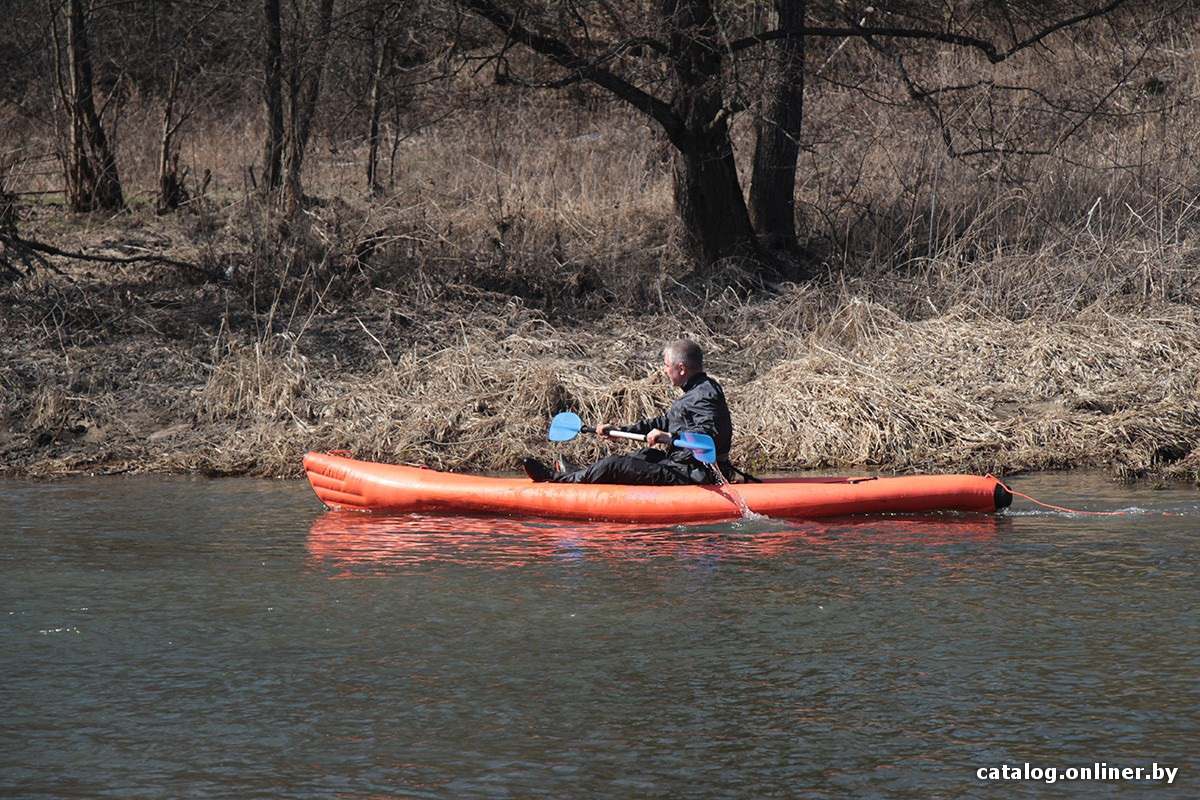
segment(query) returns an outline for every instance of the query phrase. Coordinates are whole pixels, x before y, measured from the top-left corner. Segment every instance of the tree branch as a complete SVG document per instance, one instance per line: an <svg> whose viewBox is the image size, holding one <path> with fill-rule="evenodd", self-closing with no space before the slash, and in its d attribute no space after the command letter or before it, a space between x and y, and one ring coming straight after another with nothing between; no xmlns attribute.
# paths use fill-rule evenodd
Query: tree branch
<svg viewBox="0 0 1200 800"><path fill-rule="evenodd" d="M908 72L902 55L894 44L878 42L873 37L865 37L867 44L886 57L892 59L911 99L922 107L940 130L947 153L951 158L960 159L982 155L1001 154L1005 155L1040 156L1051 155L1094 117L1105 116L1103 107L1139 67L1150 51L1150 44L1146 45L1141 53L1118 80L1114 82L1105 95L1087 109L1075 109L1055 104L1046 94L1031 87L999 86L989 80L932 89L922 88ZM1039 99L1049 108L1065 116L1073 113L1081 115L1064 132L1060 133L1049 148L1033 149L1018 147L1007 147L1003 144L961 150L955 145L952 129L935 97L940 94L982 88L1029 92ZM997 129L993 119L987 129L994 135Z"/></svg>
<svg viewBox="0 0 1200 800"><path fill-rule="evenodd" d="M1022 50L1039 43L1048 36L1060 30L1097 17L1107 15L1125 2L1125 0L1111 0L1106 6L1079 14L1075 16L1059 22L1044 29L1035 35L1016 44L1005 53L1000 60L1007 58Z"/></svg>
<svg viewBox="0 0 1200 800"><path fill-rule="evenodd" d="M1109 14L1127 0L1111 0L1108 4L1057 22L1014 44L1006 50L1002 50L993 42L973 36L948 32L898 27L865 27L856 25L849 27L807 27L798 31L774 30L735 40L728 47L734 53L763 43L796 36L802 37L817 36L823 37L894 38L927 40L973 48L982 52L991 63L999 63L1027 48L1037 44L1055 32L1091 19Z"/></svg>
<svg viewBox="0 0 1200 800"><path fill-rule="evenodd" d="M791 37L864 38L874 37L918 39L929 40L970 47L980 50L994 63L1003 60L1008 56L1001 54L993 43L973 36L928 30L893 27L837 27L819 26L815 27L805 27L799 30L774 30L735 40L728 47L734 53L765 43Z"/></svg>
<svg viewBox="0 0 1200 800"><path fill-rule="evenodd" d="M514 16L491 0L459 0L464 6L505 33L510 41L516 41L536 52L548 57L561 66L602 87L657 121L674 143L683 139L684 124L665 102L651 95L612 72L598 65L605 60L610 60L628 47L645 44L662 52L661 44L648 39L630 40L607 53L598 61L584 57L560 40L542 34L525 27Z"/></svg>
<svg viewBox="0 0 1200 800"><path fill-rule="evenodd" d="M157 263L189 270L209 280L216 280L219 276L196 264L153 254L124 257L100 256L62 250L47 244L34 240L26 239L16 235L5 234L0 236L0 244L19 250L23 249L31 252L91 262L115 264L150 263Z"/></svg>

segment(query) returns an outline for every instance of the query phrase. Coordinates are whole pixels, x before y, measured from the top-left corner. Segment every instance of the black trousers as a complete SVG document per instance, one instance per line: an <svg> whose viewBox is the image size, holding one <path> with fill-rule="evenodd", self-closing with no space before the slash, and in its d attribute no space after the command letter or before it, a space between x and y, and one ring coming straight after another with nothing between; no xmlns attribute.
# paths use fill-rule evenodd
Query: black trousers
<svg viewBox="0 0 1200 800"><path fill-rule="evenodd" d="M671 460L664 451L652 448L645 448L630 454L610 455L585 468L554 477L555 482L572 483L649 485L679 485L708 484L713 482L710 471L697 463L691 465Z"/></svg>

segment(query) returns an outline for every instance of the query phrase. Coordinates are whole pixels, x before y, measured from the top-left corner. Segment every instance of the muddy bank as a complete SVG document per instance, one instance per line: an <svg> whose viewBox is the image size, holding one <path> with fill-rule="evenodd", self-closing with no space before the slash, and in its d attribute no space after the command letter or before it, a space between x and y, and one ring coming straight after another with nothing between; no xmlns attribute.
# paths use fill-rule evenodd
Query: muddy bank
<svg viewBox="0 0 1200 800"><path fill-rule="evenodd" d="M710 372L724 383L736 419L735 459L747 468L778 471L831 467L871 470L995 472L1098 466L1121 478L1199 479L1200 466L1200 321L1193 299L1097 291L1084 302L1048 304L1005 317L987 302L1012 272L970 294L961 282L834 277L762 291L731 288L736 274L702 281L660 272L626 295L562 289L574 302L547 303L492 288L502 276L407 273L384 280L371 272L312 274L298 283L230 275L216 280L164 265L100 265L64 260L0 290L5 335L0 352L0 475L54 477L83 473L156 472L296 476L306 449L349 449L360 457L456 470L513 470L520 455L551 452L544 431L552 413L570 408L590 420L627 420L651 413L671 397L656 368L661 341L687 334L707 348ZM93 237L118 252L132 232ZM586 441L566 448L578 460L600 453Z"/></svg>

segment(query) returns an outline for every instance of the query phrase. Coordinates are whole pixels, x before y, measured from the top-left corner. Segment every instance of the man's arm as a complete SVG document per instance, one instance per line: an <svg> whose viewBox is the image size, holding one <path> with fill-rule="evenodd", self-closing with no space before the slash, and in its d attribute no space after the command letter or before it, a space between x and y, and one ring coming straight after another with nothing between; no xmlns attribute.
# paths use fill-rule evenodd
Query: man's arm
<svg viewBox="0 0 1200 800"><path fill-rule="evenodd" d="M661 430L668 430L669 426L668 415L664 413L658 417L643 419L629 425L618 426L617 429L632 433L645 435L656 429Z"/></svg>

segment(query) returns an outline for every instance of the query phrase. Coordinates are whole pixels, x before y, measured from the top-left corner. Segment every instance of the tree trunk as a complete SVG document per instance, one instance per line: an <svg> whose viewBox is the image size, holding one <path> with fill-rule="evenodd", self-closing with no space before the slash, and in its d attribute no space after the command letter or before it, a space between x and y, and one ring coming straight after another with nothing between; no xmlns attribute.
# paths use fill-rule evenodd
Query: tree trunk
<svg viewBox="0 0 1200 800"><path fill-rule="evenodd" d="M0 159L0 237L7 236L16 236L17 214L16 196L8 191L5 176L11 171L5 162ZM0 245L0 260L3 259L3 247Z"/></svg>
<svg viewBox="0 0 1200 800"><path fill-rule="evenodd" d="M770 76L761 114L756 124L756 143L750 197L751 212L755 230L769 249L796 252L799 248L795 224L795 184L803 110L805 47L803 36L778 40L772 46L777 56L777 66L768 66ZM804 23L806 0L774 0L779 20L779 29L799 31Z"/></svg>
<svg viewBox="0 0 1200 800"><path fill-rule="evenodd" d="M93 78L89 44L82 0L69 0L67 18L67 44L70 84L66 100L70 126L70 143L65 166L68 204L73 211L116 210L124 208L123 194L114 157L95 109L93 94Z"/></svg>
<svg viewBox="0 0 1200 800"><path fill-rule="evenodd" d="M726 258L755 258L757 250L726 130L722 129L705 136L695 136L687 146L676 153L674 195L677 209L684 228L686 246L690 254L702 267L709 267Z"/></svg>
<svg viewBox="0 0 1200 800"><path fill-rule="evenodd" d="M370 194L377 195L382 192L382 186L378 176L379 160L380 122L382 110L382 86L390 52L390 37L385 33L375 38L376 49L370 95L370 118L369 122L367 172L367 187Z"/></svg>
<svg viewBox="0 0 1200 800"><path fill-rule="evenodd" d="M265 0L264 9L266 48L264 63L265 90L264 99L267 122L267 130L263 156L262 183L262 193L269 195L282 185L282 162L284 146L284 121L282 91L282 30L280 0Z"/></svg>
<svg viewBox="0 0 1200 800"><path fill-rule="evenodd" d="M187 198L178 166L178 154L174 151L173 138L179 124L175 119L175 106L178 95L181 69L180 62L176 60L168 86L168 90L164 109L159 158L159 194L156 204L156 212L161 215L177 209Z"/></svg>
<svg viewBox="0 0 1200 800"><path fill-rule="evenodd" d="M667 0L664 6L671 32L672 67L677 86L672 111L682 122L682 130L671 140L678 151L675 161L675 201L684 228L687 250L705 268L727 258L755 258L759 253L738 177L727 122L721 81L722 53L710 0Z"/></svg>
<svg viewBox="0 0 1200 800"><path fill-rule="evenodd" d="M333 0L320 0L315 38L306 49L314 55L306 67L298 47L294 55L292 81L290 127L287 143L285 161L285 179L283 205L287 215L294 214L302 205L303 191L301 178L304 158L314 119L332 26Z"/></svg>

